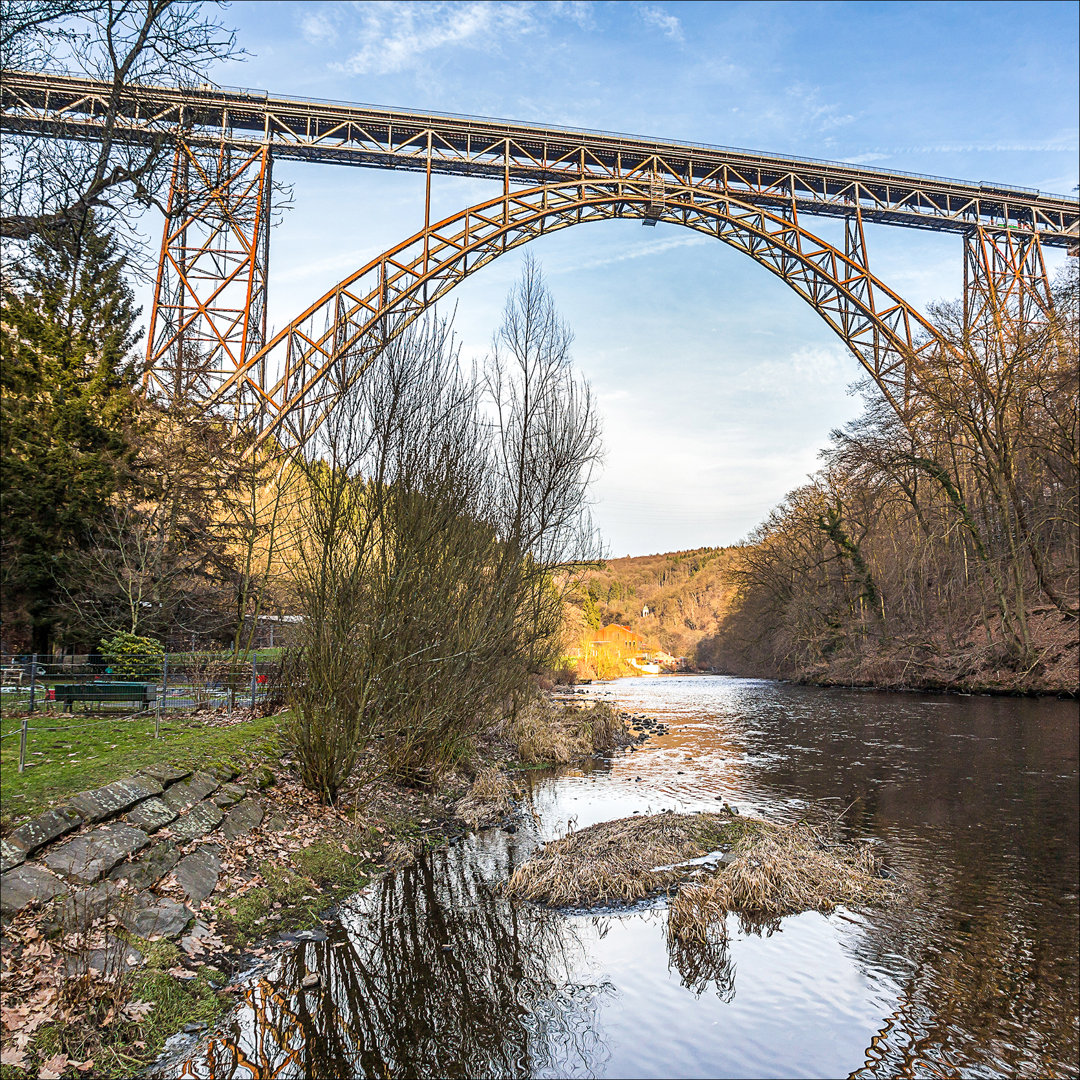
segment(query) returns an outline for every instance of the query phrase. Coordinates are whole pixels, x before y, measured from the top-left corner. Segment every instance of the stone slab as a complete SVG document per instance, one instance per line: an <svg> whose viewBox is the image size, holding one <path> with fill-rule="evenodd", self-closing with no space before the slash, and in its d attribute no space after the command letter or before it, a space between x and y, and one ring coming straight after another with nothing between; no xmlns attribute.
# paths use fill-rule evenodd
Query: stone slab
<svg viewBox="0 0 1080 1080"><path fill-rule="evenodd" d="M48 867L70 880L80 884L92 884L123 860L147 845L148 839L146 833L122 823L106 825L74 838L47 854L43 860Z"/></svg>
<svg viewBox="0 0 1080 1080"><path fill-rule="evenodd" d="M110 881L76 890L71 894L61 907L59 912L58 925L65 933L78 929L83 929L97 919L117 910L120 904L121 886L116 882Z"/></svg>
<svg viewBox="0 0 1080 1080"><path fill-rule="evenodd" d="M220 941L209 927L197 919L186 934L179 940L180 947L190 956L197 956L211 946L215 944L220 945Z"/></svg>
<svg viewBox="0 0 1080 1080"><path fill-rule="evenodd" d="M42 904L56 896L63 895L71 891L66 883L36 864L26 864L0 875L0 913L7 918L28 907Z"/></svg>
<svg viewBox="0 0 1080 1080"><path fill-rule="evenodd" d="M8 842L23 851L24 857L73 830L83 822L83 816L74 808L67 806L61 806L46 811L37 817L25 823L10 834Z"/></svg>
<svg viewBox="0 0 1080 1080"><path fill-rule="evenodd" d="M221 868L220 849L217 845L208 844L201 847L180 861L175 870L175 877L190 901L200 903L212 893L218 882Z"/></svg>
<svg viewBox="0 0 1080 1080"><path fill-rule="evenodd" d="M267 766L263 765L256 768L249 775L248 780L253 787L260 789L273 785L276 781L276 777L272 770Z"/></svg>
<svg viewBox="0 0 1080 1080"><path fill-rule="evenodd" d="M136 889L146 889L156 883L173 869L179 860L180 854L177 846L172 840L162 840L146 849L135 858L121 863L111 870L109 874L110 880L125 880Z"/></svg>
<svg viewBox="0 0 1080 1080"><path fill-rule="evenodd" d="M218 781L207 773L197 772L189 779L181 783L177 783L168 788L162 797L166 805L180 813L186 811L218 789L219 785Z"/></svg>
<svg viewBox="0 0 1080 1080"><path fill-rule="evenodd" d="M192 775L192 770L176 766L164 764L152 764L141 769L140 773L154 779L166 787Z"/></svg>
<svg viewBox="0 0 1080 1080"><path fill-rule="evenodd" d="M0 840L0 872L5 872L23 863L25 859L25 852L14 844L5 839Z"/></svg>
<svg viewBox="0 0 1080 1080"><path fill-rule="evenodd" d="M128 823L148 833L152 833L168 824L176 818L177 811L168 806L161 798L151 797L138 804L125 816Z"/></svg>
<svg viewBox="0 0 1080 1080"><path fill-rule="evenodd" d="M240 801L247 793L246 789L239 784L233 783L225 783L217 794L212 797L215 804L224 809L229 807Z"/></svg>
<svg viewBox="0 0 1080 1080"><path fill-rule="evenodd" d="M177 818L170 827L170 835L182 841L188 841L200 838L215 829L223 819L223 811L211 801L206 800L199 803L186 813Z"/></svg>
<svg viewBox="0 0 1080 1080"><path fill-rule="evenodd" d="M262 800L252 797L243 800L230 810L226 816L223 828L226 836L230 839L234 839L250 832L262 822L264 811Z"/></svg>
<svg viewBox="0 0 1080 1080"><path fill-rule="evenodd" d="M133 969L143 962L143 955L137 948L110 934L106 939L105 947L68 955L64 960L65 974L69 977L89 974L116 975Z"/></svg>
<svg viewBox="0 0 1080 1080"><path fill-rule="evenodd" d="M73 797L69 804L89 822L96 822L119 813L149 797L161 794L163 785L151 777L141 776L113 782L99 789L83 792Z"/></svg>
<svg viewBox="0 0 1080 1080"><path fill-rule="evenodd" d="M194 917L186 907L171 900L145 894L128 909L120 913L119 920L121 925L132 933L145 938L160 936L172 938L181 934Z"/></svg>

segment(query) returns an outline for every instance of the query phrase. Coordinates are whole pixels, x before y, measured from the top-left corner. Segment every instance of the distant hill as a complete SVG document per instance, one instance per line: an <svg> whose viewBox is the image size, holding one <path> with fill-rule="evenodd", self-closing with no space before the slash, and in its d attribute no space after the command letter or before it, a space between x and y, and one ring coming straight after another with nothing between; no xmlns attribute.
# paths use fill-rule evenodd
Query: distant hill
<svg viewBox="0 0 1080 1080"><path fill-rule="evenodd" d="M691 550L608 560L601 568L587 572L580 590L571 602L580 610L583 622L596 628L614 622L627 626L637 632L647 648L664 650L676 656L693 657L697 642L716 633L721 619L729 607L734 590L728 574L739 548L707 547Z"/></svg>

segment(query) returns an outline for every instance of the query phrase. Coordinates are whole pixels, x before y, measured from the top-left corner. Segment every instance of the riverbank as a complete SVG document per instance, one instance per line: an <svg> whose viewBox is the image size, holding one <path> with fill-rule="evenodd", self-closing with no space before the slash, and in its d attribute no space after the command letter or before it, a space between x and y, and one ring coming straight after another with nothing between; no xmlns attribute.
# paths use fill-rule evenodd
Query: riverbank
<svg viewBox="0 0 1080 1080"><path fill-rule="evenodd" d="M471 828L516 827L513 822L520 770L565 763L645 740L649 730L628 731L628 717L602 704L568 697L537 701L480 747L467 769L446 774L429 790L358 778L333 807L325 807L300 785L295 765L275 737L281 717L215 717L215 750L224 742L238 750L231 760L195 769L188 740L144 744L136 776L121 755L99 755L93 773L105 786L76 795L68 756L88 753L73 727L67 741L27 773L5 778L2 1074L4 1080L34 1076L115 1076L135 1073L153 1060L167 1037L185 1028L198 1031L232 1004L234 975L265 957L318 934L338 902L436 847L455 844ZM88 857L77 867L61 857L77 848ZM230 829L238 808L247 808L242 822ZM45 810L42 800L51 791L55 803Z"/></svg>
<svg viewBox="0 0 1080 1080"><path fill-rule="evenodd" d="M1028 625L1031 641L1031 656L1021 663L1008 656L1000 640L982 627L973 629L964 641L954 642L928 632L925 640L915 642L900 640L878 643L861 655L842 649L812 664L795 665L775 662L734 651L706 669L712 673L758 678L780 678L807 685L944 693L1080 697L1080 637L1075 620L1064 617L1054 608L1029 612Z"/></svg>

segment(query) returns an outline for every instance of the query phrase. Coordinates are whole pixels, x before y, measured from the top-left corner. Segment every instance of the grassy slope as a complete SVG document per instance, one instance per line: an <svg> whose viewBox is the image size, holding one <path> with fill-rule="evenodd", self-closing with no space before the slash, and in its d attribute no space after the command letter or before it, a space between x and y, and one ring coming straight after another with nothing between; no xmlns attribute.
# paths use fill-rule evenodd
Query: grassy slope
<svg viewBox="0 0 1080 1080"><path fill-rule="evenodd" d="M72 716L32 716L27 751L27 768L21 775L18 771L19 736L6 739L0 745L0 804L4 829L78 792L130 775L138 768L155 763L167 763L193 768L227 759L238 766L277 757L277 735L281 717L266 717L215 727L202 718L180 717L162 718L159 739L154 738L154 717L116 718L76 714ZM18 721L7 716L4 727L17 726Z"/></svg>

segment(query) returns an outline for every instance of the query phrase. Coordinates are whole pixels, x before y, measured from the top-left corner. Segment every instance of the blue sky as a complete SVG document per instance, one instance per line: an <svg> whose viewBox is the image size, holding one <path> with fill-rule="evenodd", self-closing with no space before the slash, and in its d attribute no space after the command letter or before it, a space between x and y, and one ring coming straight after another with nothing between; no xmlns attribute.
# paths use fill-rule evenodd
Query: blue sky
<svg viewBox="0 0 1080 1080"><path fill-rule="evenodd" d="M1070 194L1078 181L1078 29L1075 3L732 3L264 2L244 0L224 12L250 57L216 72L218 82L288 94L578 126L857 162L972 180L993 180ZM812 470L830 431L860 408L846 390L862 370L840 342L798 297L768 272L724 245L675 226L609 221L570 229L532 243L559 308L576 333L575 360L600 397L608 459L594 489L595 515L613 556L736 542ZM347 274L423 225L422 177L374 171L279 162L275 176L293 185L294 204L272 236L270 321L279 327ZM959 295L962 269L960 237L874 226L868 235L871 268L917 307ZM453 294L466 356L483 356L522 256L512 253L470 279ZM436 178L433 211L448 214L492 194L484 181ZM820 224L828 240L836 223Z"/></svg>

